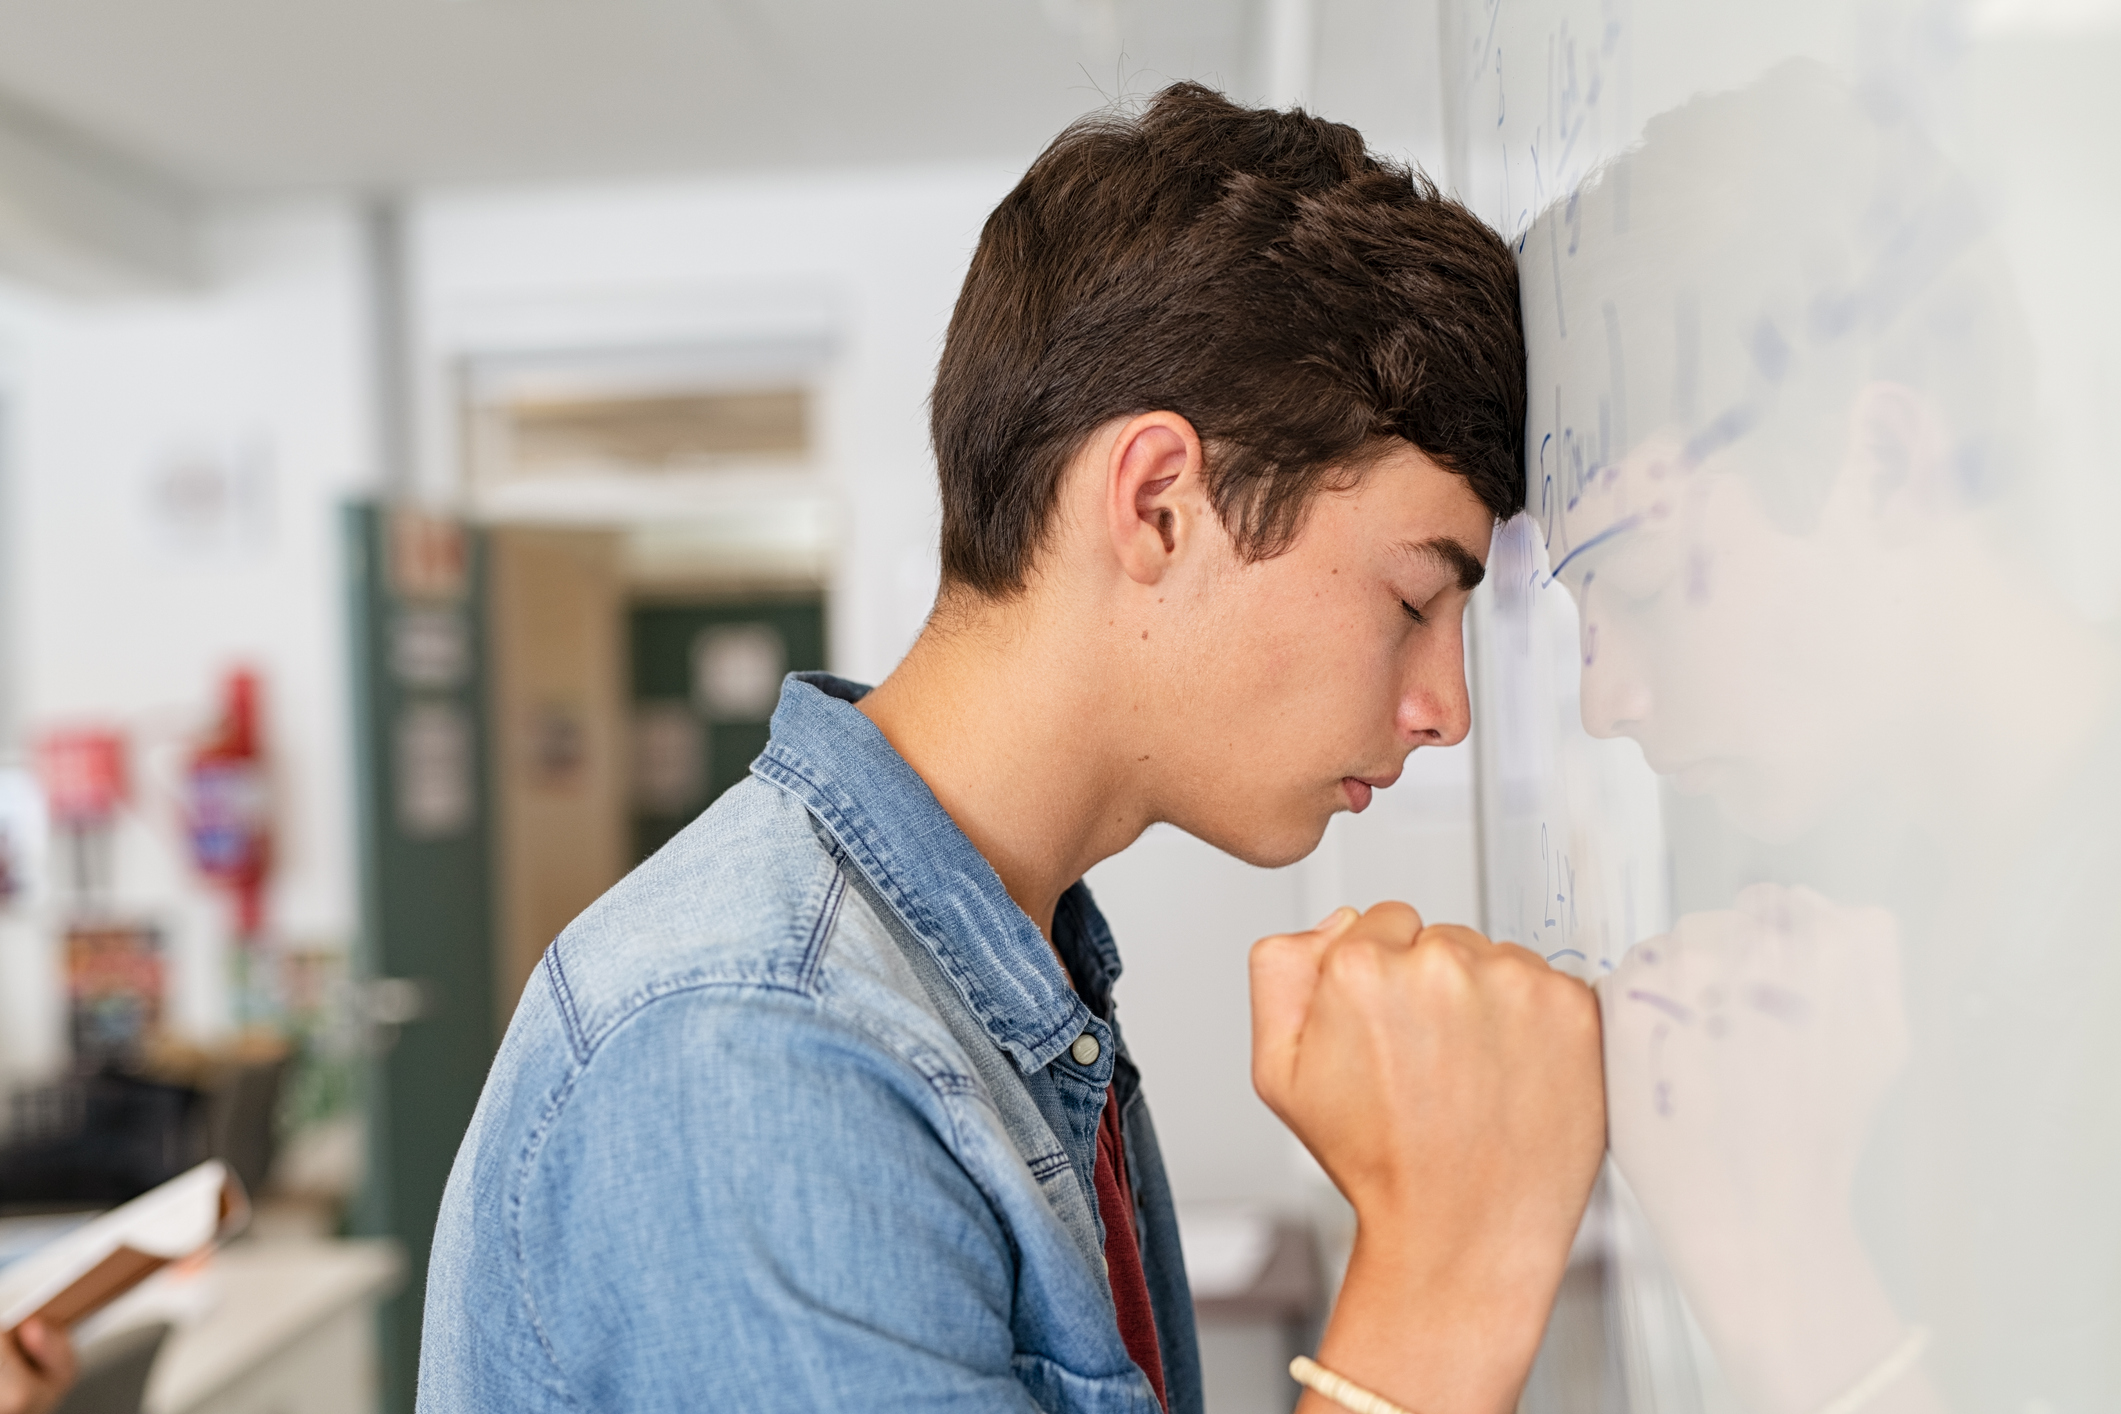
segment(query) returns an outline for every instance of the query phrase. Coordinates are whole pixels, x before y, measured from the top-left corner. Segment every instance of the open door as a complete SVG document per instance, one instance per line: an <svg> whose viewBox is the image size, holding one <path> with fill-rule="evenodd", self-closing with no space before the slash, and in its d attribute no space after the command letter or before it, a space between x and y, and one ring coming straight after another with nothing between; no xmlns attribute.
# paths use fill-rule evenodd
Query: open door
<svg viewBox="0 0 2121 1414"><path fill-rule="evenodd" d="M487 530L489 635L493 656L492 717L495 745L500 944L496 956L497 1032L504 1031L525 984L552 938L622 876L628 865L625 753L626 617L618 535L604 531L500 526Z"/></svg>

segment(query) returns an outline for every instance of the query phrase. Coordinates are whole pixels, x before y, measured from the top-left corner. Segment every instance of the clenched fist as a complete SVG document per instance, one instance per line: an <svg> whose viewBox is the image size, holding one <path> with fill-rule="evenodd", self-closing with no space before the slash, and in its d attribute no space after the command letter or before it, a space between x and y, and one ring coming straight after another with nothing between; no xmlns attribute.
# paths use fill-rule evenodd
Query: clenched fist
<svg viewBox="0 0 2121 1414"><path fill-rule="evenodd" d="M1311 932L1265 938L1251 952L1255 1086L1264 1101L1303 1141L1357 1211L1358 1239L1340 1302L1321 1349L1320 1363L1398 1402L1431 1414L1510 1410L1530 1365L1605 1147L1599 1015L1591 990L1526 950L1453 925L1426 927L1410 906L1385 903L1360 916L1345 908Z"/></svg>

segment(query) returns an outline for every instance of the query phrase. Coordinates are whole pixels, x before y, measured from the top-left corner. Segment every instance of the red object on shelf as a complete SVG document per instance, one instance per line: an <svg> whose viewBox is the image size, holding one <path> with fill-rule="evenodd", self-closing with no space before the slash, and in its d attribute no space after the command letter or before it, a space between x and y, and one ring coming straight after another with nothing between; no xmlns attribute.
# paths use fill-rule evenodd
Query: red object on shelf
<svg viewBox="0 0 2121 1414"><path fill-rule="evenodd" d="M107 825L130 794L125 735L111 728L79 727L54 730L41 737L36 748L37 773L47 797L49 812L54 822L62 827L83 828Z"/></svg>
<svg viewBox="0 0 2121 1414"><path fill-rule="evenodd" d="M253 937L262 930L264 892L272 861L271 801L259 717L259 686L256 674L243 669L227 675L222 720L192 755L186 771L186 823L195 865L205 875L229 890L236 901L239 937Z"/></svg>

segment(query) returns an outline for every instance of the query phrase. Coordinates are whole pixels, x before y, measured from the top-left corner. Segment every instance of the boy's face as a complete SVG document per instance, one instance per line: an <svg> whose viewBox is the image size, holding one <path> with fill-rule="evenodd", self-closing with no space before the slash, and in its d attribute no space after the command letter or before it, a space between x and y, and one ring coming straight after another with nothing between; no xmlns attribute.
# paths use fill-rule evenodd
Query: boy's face
<svg viewBox="0 0 2121 1414"><path fill-rule="evenodd" d="M1298 860L1315 848L1334 812L1364 810L1374 790L1390 785L1415 747L1461 742L1469 728L1463 629L1465 607L1488 557L1494 518L1466 481L1402 442L1371 467L1353 491L1320 493L1308 509L1298 538L1285 553L1247 564L1222 534L1201 572L1173 588L1194 596L1165 688L1172 724L1180 726L1174 786L1164 816L1182 829L1257 866L1274 867Z"/></svg>

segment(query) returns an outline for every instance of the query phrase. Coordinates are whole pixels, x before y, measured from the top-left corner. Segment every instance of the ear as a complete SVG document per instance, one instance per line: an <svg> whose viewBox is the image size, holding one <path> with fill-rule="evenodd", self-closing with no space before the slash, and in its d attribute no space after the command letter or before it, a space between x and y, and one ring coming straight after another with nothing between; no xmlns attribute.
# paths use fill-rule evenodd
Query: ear
<svg viewBox="0 0 2121 1414"><path fill-rule="evenodd" d="M1955 474L1950 427L1941 410L1927 395L1897 382L1878 380L1863 384L1852 401L1842 474L1834 495L1886 544L1903 545L1922 539L1940 523L1968 509L1966 491Z"/></svg>
<svg viewBox="0 0 2121 1414"><path fill-rule="evenodd" d="M1167 410L1140 414L1126 421L1108 447L1104 472L1106 522L1113 551L1128 577L1141 584L1156 584L1201 533L1210 510L1205 491L1204 451L1198 435L1188 419Z"/></svg>

